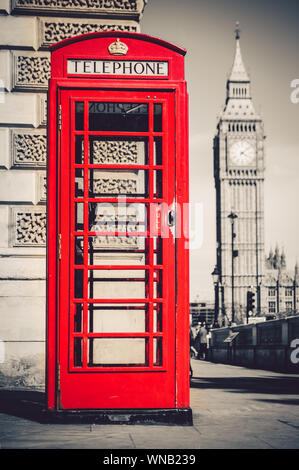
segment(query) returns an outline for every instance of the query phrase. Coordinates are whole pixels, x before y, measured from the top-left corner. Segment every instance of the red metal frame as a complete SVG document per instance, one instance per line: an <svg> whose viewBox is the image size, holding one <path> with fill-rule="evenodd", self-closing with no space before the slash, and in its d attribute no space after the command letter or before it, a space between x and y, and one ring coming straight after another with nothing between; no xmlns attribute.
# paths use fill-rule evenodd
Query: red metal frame
<svg viewBox="0 0 299 470"><path fill-rule="evenodd" d="M185 51L158 39L139 34L110 32L106 33L95 33L64 41L52 47L52 76L49 89L49 125L48 193L47 320L47 401L49 409L62 408L185 408L189 406L189 294L188 229L187 210L177 224L177 229L182 236L175 240L170 230L168 238L163 238L163 264L154 264L154 239L149 236L149 231L129 232L117 232L116 235L147 236L149 257L145 265L88 265L88 237L95 235L109 235L109 232L88 232L88 209L84 212L84 231L74 231L74 202L83 202L86 210L89 203L103 202L116 203L118 199L111 197L89 197L88 174L90 168L115 170L135 168L147 172L149 184L146 197L129 197L125 201L148 205L165 202L169 205L174 202L182 207L188 202L188 174L187 95L183 72L183 56ZM67 57L99 57L99 48L105 51L114 37L122 37L129 46L128 59L149 60L169 60L169 77L162 81L145 79L139 80L119 77L65 78L65 65ZM82 164L74 164L74 135L83 135L85 148L84 153L88 155L89 135L146 137L149 144L149 159L146 165L100 165L90 164L87 157ZM101 132L88 130L88 100L141 102L149 105L149 132ZM149 289L145 299L88 299L88 270L129 270L133 271L143 270L147 275ZM144 366L88 367L87 348L88 338L146 338L149 362ZM88 333L88 305L93 303L118 305L127 304L132 308L148 307L148 328L143 333ZM75 268L82 269L84 273L84 288L83 299L73 299L73 285L69 277ZM75 131L73 121L75 99L85 102L84 131ZM168 347L163 349L163 365L154 365L153 360L153 338L165 338ZM169 156L169 161L163 161L161 165L153 165L153 143L156 136L163 137L163 158ZM162 103L164 107L162 132L153 132L153 103ZM75 265L73 259L75 235L83 237L85 247L83 264ZM83 338L83 358L82 367L74 366L72 356L74 338ZM75 168L84 170L84 196L75 197L73 180ZM163 188L168 188L167 195L155 198L153 177L155 169L163 172ZM83 304L83 330L77 333L72 330L75 303ZM153 314L158 305L164 305L164 330L153 332ZM154 276L159 277L163 271L163 298L154 298ZM61 105L63 126L60 133L57 126L57 109ZM58 234L61 234L61 260L58 259L59 252ZM89 391L101 388L101 396ZM165 225L165 219L159 222L160 228ZM111 59L107 52L103 52L101 58L106 56ZM111 396L117 392L118 398Z"/></svg>

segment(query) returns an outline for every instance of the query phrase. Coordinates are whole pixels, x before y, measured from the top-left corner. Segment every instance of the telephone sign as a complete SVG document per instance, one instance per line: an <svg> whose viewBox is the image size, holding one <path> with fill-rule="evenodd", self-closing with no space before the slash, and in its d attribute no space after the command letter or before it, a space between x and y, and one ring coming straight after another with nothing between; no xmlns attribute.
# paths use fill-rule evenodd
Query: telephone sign
<svg viewBox="0 0 299 470"><path fill-rule="evenodd" d="M168 61L127 61L105 60L81 60L69 59L67 62L67 70L68 74L97 75L114 75L131 76L146 76L151 77L155 76L159 77L168 76Z"/></svg>
<svg viewBox="0 0 299 470"><path fill-rule="evenodd" d="M190 421L189 394L189 310L188 237L184 206L188 204L187 113L187 95L184 77L184 50L159 39L137 33L105 32L88 34L65 40L51 47L51 77L49 85L49 110L48 125L49 147L48 182L47 335L47 405L49 410L63 411L70 410L129 410L164 411L184 422ZM177 206L181 208L179 217L175 214Z"/></svg>

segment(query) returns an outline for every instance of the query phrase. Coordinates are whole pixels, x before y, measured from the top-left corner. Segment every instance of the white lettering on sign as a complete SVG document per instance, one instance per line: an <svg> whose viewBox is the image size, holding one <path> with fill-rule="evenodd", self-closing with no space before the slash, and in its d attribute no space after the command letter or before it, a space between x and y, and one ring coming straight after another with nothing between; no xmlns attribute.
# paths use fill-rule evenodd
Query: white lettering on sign
<svg viewBox="0 0 299 470"><path fill-rule="evenodd" d="M110 75L133 76L162 76L168 76L168 61L130 61L100 60L69 59L68 59L67 62L67 73L74 75Z"/></svg>

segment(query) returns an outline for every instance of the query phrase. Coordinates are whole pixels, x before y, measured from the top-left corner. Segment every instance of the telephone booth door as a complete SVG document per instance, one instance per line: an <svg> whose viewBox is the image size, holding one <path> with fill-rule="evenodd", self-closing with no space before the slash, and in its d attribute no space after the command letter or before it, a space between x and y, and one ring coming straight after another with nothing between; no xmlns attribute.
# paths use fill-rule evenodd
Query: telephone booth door
<svg viewBox="0 0 299 470"><path fill-rule="evenodd" d="M173 407L175 402L174 347L175 280L174 273L175 246L173 234L168 228L169 211L174 200L173 124L174 106L174 93L155 93L155 99L142 92L118 92L64 91L61 96L62 139L61 200L60 325L60 406L64 408L107 408L138 407L142 408Z"/></svg>
<svg viewBox="0 0 299 470"><path fill-rule="evenodd" d="M81 77L79 81L67 77L67 66L59 67L62 77L54 78L50 84L49 148L48 251L48 355L47 382L48 408L60 410L175 409L189 407L188 292L188 267L185 234L177 238L176 203L186 200L186 161L178 162L179 152L184 152L186 132L179 132L179 125L186 122L182 84L144 80L120 80ZM134 56L134 47L144 57L151 40L142 35L123 33L122 37ZM91 49L100 50L104 41L104 51L118 33L95 33L90 39ZM57 50L55 63L62 64L68 53L72 58L88 53L88 47L75 50L70 45L65 56ZM165 48L165 42L159 46L159 58ZM143 49L137 47L142 37ZM175 63L172 56L168 63Z"/></svg>

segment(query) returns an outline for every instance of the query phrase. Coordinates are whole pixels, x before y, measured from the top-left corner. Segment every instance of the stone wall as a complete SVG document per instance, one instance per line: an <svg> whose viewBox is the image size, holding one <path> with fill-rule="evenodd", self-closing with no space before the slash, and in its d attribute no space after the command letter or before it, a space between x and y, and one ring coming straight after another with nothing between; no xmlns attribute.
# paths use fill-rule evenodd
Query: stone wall
<svg viewBox="0 0 299 470"><path fill-rule="evenodd" d="M46 186L47 141L46 134L47 112L47 86L50 73L50 45L68 37L90 32L115 30L139 32L140 19L147 0L1 0L0 9L0 202L0 387L44 387L45 361L45 301L46 279L45 259L46 251Z"/></svg>

